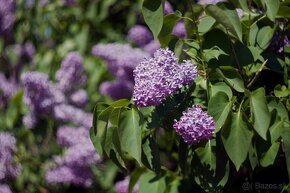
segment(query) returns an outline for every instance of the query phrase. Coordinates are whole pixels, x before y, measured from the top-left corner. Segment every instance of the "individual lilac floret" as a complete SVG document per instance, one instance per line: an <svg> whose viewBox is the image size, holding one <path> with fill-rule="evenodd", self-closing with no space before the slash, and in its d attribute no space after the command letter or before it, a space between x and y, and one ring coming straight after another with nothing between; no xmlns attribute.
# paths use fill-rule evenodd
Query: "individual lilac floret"
<svg viewBox="0 0 290 193"><path fill-rule="evenodd" d="M79 90L71 94L71 96L69 98L69 102L73 105L80 108L84 108L87 104L88 103L88 99L87 92L85 90L81 89L82 90Z"/></svg>
<svg viewBox="0 0 290 193"><path fill-rule="evenodd" d="M186 143L191 144L196 144L203 140L209 140L212 136L214 132L215 124L215 123L212 117L208 115L209 114L200 107L201 106L194 105L185 112L183 112L183 114L179 121L175 120L174 119L174 123L173 127L175 128L177 133L181 136Z"/></svg>
<svg viewBox="0 0 290 193"><path fill-rule="evenodd" d="M187 35L186 28L184 22L185 21L179 21L175 26L173 29L172 33L176 36L182 39L186 37Z"/></svg>
<svg viewBox="0 0 290 193"><path fill-rule="evenodd" d="M84 143L87 141L85 140L89 140L89 131L87 128L81 127L77 128L73 128L68 126L63 126L57 129L57 140L58 144L64 147L70 147L77 144Z"/></svg>
<svg viewBox="0 0 290 193"><path fill-rule="evenodd" d="M158 40L154 40L152 41L143 47L144 51L145 51L151 55L149 56L153 56L156 50L158 50L160 48L160 44Z"/></svg>
<svg viewBox="0 0 290 193"><path fill-rule="evenodd" d="M124 180L120 181L118 181L115 185L115 189L117 193L128 193L129 184L130 180L131 179L127 176ZM139 188L137 183L133 188L132 193L138 193Z"/></svg>
<svg viewBox="0 0 290 193"><path fill-rule="evenodd" d="M166 15L174 12L174 11L171 4L167 1L165 1L164 8L164 15Z"/></svg>
<svg viewBox="0 0 290 193"><path fill-rule="evenodd" d="M85 76L84 71L83 62L81 56L76 52L70 52L65 58L62 62L61 67L56 73L56 78L58 81L57 86L62 92L66 93L70 93L75 91L86 83L86 74Z"/></svg>
<svg viewBox="0 0 290 193"><path fill-rule="evenodd" d="M288 35L277 33L276 32L272 38L272 39L271 43L269 47L272 51L278 55L281 55L284 51L284 47L286 46L290 46L290 41L287 36Z"/></svg>
<svg viewBox="0 0 290 193"><path fill-rule="evenodd" d="M158 105L169 96L173 94L184 85L187 85L193 82L194 78L198 75L197 72L197 67L186 60L183 64L178 64L177 58L172 51L168 49L159 49L154 53L154 57L149 59L144 60L138 65L134 71L135 82L133 94L134 98L133 99L136 105L141 107L150 106L156 106Z"/></svg>
<svg viewBox="0 0 290 193"><path fill-rule="evenodd" d="M17 92L18 88L17 84L13 81L7 79L4 74L0 73L0 107L2 107L6 105L7 103L16 92Z"/></svg>
<svg viewBox="0 0 290 193"><path fill-rule="evenodd" d="M72 122L78 125L83 126L87 128L90 128L92 123L92 115L91 113L87 113L82 110L71 105L63 104L59 104L61 105L56 105L54 108L54 116L56 120L64 122Z"/></svg>
<svg viewBox="0 0 290 193"><path fill-rule="evenodd" d="M13 178L17 176L20 172L21 170L21 166L14 161L13 157L16 150L16 140L11 134L4 132L0 132L0 182L6 180L10 179L8 178Z"/></svg>
<svg viewBox="0 0 290 193"><path fill-rule="evenodd" d="M153 38L152 34L148 29L147 27L140 25L135 25L129 30L128 35L128 39L135 43L137 46L142 47L144 46L153 40Z"/></svg>
<svg viewBox="0 0 290 193"><path fill-rule="evenodd" d="M0 184L0 193L12 193L12 192L9 186L5 184Z"/></svg>
<svg viewBox="0 0 290 193"><path fill-rule="evenodd" d="M103 95L109 95L112 99L116 100L124 98L131 98L133 91L134 84L130 81L122 80L119 81L117 80L114 81L109 81L103 82L100 86L100 93Z"/></svg>
<svg viewBox="0 0 290 193"><path fill-rule="evenodd" d="M133 79L133 71L136 66L140 62L145 58L149 57L149 54L142 50L138 48L133 48L129 45L127 44L123 44L114 43L110 44L98 44L92 48L92 53L95 55L103 59L107 62L108 68L109 71L115 76L119 79L128 80L132 81Z"/></svg>

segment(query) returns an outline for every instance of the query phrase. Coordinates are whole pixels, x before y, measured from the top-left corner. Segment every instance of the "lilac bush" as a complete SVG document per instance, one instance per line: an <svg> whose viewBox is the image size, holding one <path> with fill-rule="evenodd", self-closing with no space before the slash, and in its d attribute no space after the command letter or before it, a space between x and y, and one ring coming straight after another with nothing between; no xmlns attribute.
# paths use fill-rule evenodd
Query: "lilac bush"
<svg viewBox="0 0 290 193"><path fill-rule="evenodd" d="M147 27L140 25L134 25L128 32L128 39L137 45L137 46L142 47L146 45L153 40L153 38L152 34Z"/></svg>

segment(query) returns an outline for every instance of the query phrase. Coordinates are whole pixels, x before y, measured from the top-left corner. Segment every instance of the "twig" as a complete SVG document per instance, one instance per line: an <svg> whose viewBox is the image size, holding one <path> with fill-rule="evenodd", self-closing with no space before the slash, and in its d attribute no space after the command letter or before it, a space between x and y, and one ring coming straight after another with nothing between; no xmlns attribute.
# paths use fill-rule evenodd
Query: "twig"
<svg viewBox="0 0 290 193"><path fill-rule="evenodd" d="M268 60L265 60L261 66L258 71L256 71L255 75L252 80L248 83L247 88L249 88L255 83L261 72L266 64Z"/></svg>

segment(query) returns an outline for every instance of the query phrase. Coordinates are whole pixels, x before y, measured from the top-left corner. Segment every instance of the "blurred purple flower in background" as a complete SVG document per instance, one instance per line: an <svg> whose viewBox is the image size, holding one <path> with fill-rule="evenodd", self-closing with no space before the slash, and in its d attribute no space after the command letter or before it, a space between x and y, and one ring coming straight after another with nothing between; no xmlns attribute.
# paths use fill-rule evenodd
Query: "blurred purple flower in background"
<svg viewBox="0 0 290 193"><path fill-rule="evenodd" d="M4 132L0 132L0 191L7 192L11 192L10 187L2 183L4 183L10 180L8 179L14 178L20 173L21 169L21 165L15 162L13 157L16 151L16 139L10 133Z"/></svg>
<svg viewBox="0 0 290 193"><path fill-rule="evenodd" d="M88 99L87 92L83 89L81 89L73 93L69 96L69 103L73 105L74 106L81 108L83 108L87 105L88 101Z"/></svg>
<svg viewBox="0 0 290 193"><path fill-rule="evenodd" d="M32 128L37 124L38 120L48 116L53 117L57 120L63 122L70 122L87 127L87 128L91 127L92 115L79 108L84 108L88 101L88 97L86 91L80 88L86 83L86 79L81 56L75 52L70 52L63 61L61 67L56 73L56 77L58 81L55 85L49 80L46 74L39 72L29 72L23 73L21 77L24 87L24 102L30 107L30 112L23 118L23 122L27 128Z"/></svg>
<svg viewBox="0 0 290 193"><path fill-rule="evenodd" d="M173 127L175 128L177 133L183 138L186 143L191 144L196 144L203 140L208 140L212 137L214 130L215 126L215 122L211 116L209 116L207 112L202 110L201 106L194 105L185 112L183 112L183 114L179 121L178 122L175 118Z"/></svg>
<svg viewBox="0 0 290 193"><path fill-rule="evenodd" d="M131 179L127 176L124 180L120 181L118 181L115 185L115 189L117 193L128 193L129 184L130 180ZM132 193L138 193L138 190L139 188L137 183L133 188Z"/></svg>
<svg viewBox="0 0 290 193"><path fill-rule="evenodd" d="M71 122L84 127L89 128L92 126L92 121L93 117L91 113L87 113L82 110L71 105L63 104L59 104L61 105L56 105L54 108L54 116L56 120L63 122Z"/></svg>
<svg viewBox="0 0 290 193"><path fill-rule="evenodd" d="M12 192L9 186L5 184L0 184L0 193L12 193Z"/></svg>
<svg viewBox="0 0 290 193"><path fill-rule="evenodd" d="M47 170L46 175L46 179L48 183L64 183L87 187L91 185L93 181L93 177L91 167L92 166L100 162L100 158L90 140L89 133L89 129L82 127L76 128L65 126L58 128L57 136L57 140L60 145L66 148L65 154L61 157L56 157L54 161L55 163Z"/></svg>
<svg viewBox="0 0 290 193"><path fill-rule="evenodd" d="M147 27L140 25L134 25L128 32L128 36L127 34L128 39L137 45L137 46L142 47L144 46L153 40L153 36L152 34Z"/></svg>
<svg viewBox="0 0 290 193"><path fill-rule="evenodd" d="M174 11L171 4L167 1L165 1L164 8L164 15L166 15L174 12Z"/></svg>
<svg viewBox="0 0 290 193"><path fill-rule="evenodd" d="M153 56L156 50L158 50L160 48L160 44L158 40L154 40L152 41L146 45L145 45L143 49L145 49L143 50L150 54L150 56Z"/></svg>
<svg viewBox="0 0 290 193"><path fill-rule="evenodd" d="M15 81L7 79L4 74L0 73L0 107L4 107L11 98L17 91L18 90L18 86L15 82Z"/></svg>
<svg viewBox="0 0 290 193"><path fill-rule="evenodd" d="M24 103L28 105L30 108L30 112L29 114L25 116L23 120L26 127L30 128L34 127L38 119L41 118L51 115L52 115L54 105L58 102L55 93L56 95L56 88L55 90L52 84L49 80L47 75L43 73L37 72L27 72L22 74L21 78L24 88Z"/></svg>
<svg viewBox="0 0 290 193"><path fill-rule="evenodd" d="M108 66L108 70L118 79L127 80L133 80L133 71L137 64L145 58L150 56L147 53L142 50L138 48L133 48L129 45L127 44L123 44L114 43L110 44L97 44L97 45L93 47L92 52L94 55L99 57L106 61Z"/></svg>
<svg viewBox="0 0 290 193"><path fill-rule="evenodd" d="M129 98L131 97L133 92L133 88L134 84L130 81L124 80L117 80L113 81L106 81L101 84L99 89L101 94L111 96L112 99L117 100L123 98Z"/></svg>
<svg viewBox="0 0 290 193"><path fill-rule="evenodd" d="M61 67L56 73L56 80L58 81L57 86L62 92L67 93L71 93L75 91L85 84L87 79L84 73L84 69L82 59L80 55L76 52L70 52L65 58L62 62Z"/></svg>
<svg viewBox="0 0 290 193"><path fill-rule="evenodd" d="M179 21L174 27L172 33L176 36L182 39L186 37L187 35L186 28L184 22L185 21Z"/></svg>
<svg viewBox="0 0 290 193"><path fill-rule="evenodd" d="M290 41L287 36L286 34L276 33L275 33L272 38L272 40L269 46L269 47L272 51L278 55L281 55L284 51L284 47L286 46L290 46Z"/></svg>
<svg viewBox="0 0 290 193"><path fill-rule="evenodd" d="M189 61L186 61L182 64L178 64L177 58L172 51L168 49L160 49L156 51L153 58L148 59L144 60L138 65L134 71L135 84L133 94L135 104L142 107L147 106L156 106L158 105L169 96L173 94L180 88L184 85L190 84L194 79L198 75L196 65L191 64Z"/></svg>
<svg viewBox="0 0 290 193"><path fill-rule="evenodd" d="M2 36L7 44L12 38L13 33L13 27L15 19L16 1L14 0L1 0L0 3L0 37Z"/></svg>

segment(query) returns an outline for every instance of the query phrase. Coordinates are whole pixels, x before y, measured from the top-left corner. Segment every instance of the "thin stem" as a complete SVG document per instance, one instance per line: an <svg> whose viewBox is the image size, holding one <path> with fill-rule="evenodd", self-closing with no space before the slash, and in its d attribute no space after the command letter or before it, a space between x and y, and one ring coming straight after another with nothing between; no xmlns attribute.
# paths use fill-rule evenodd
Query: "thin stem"
<svg viewBox="0 0 290 193"><path fill-rule="evenodd" d="M265 60L261 66L258 71L256 71L255 75L252 80L248 83L247 88L249 88L255 83L261 72L266 64L268 60Z"/></svg>

